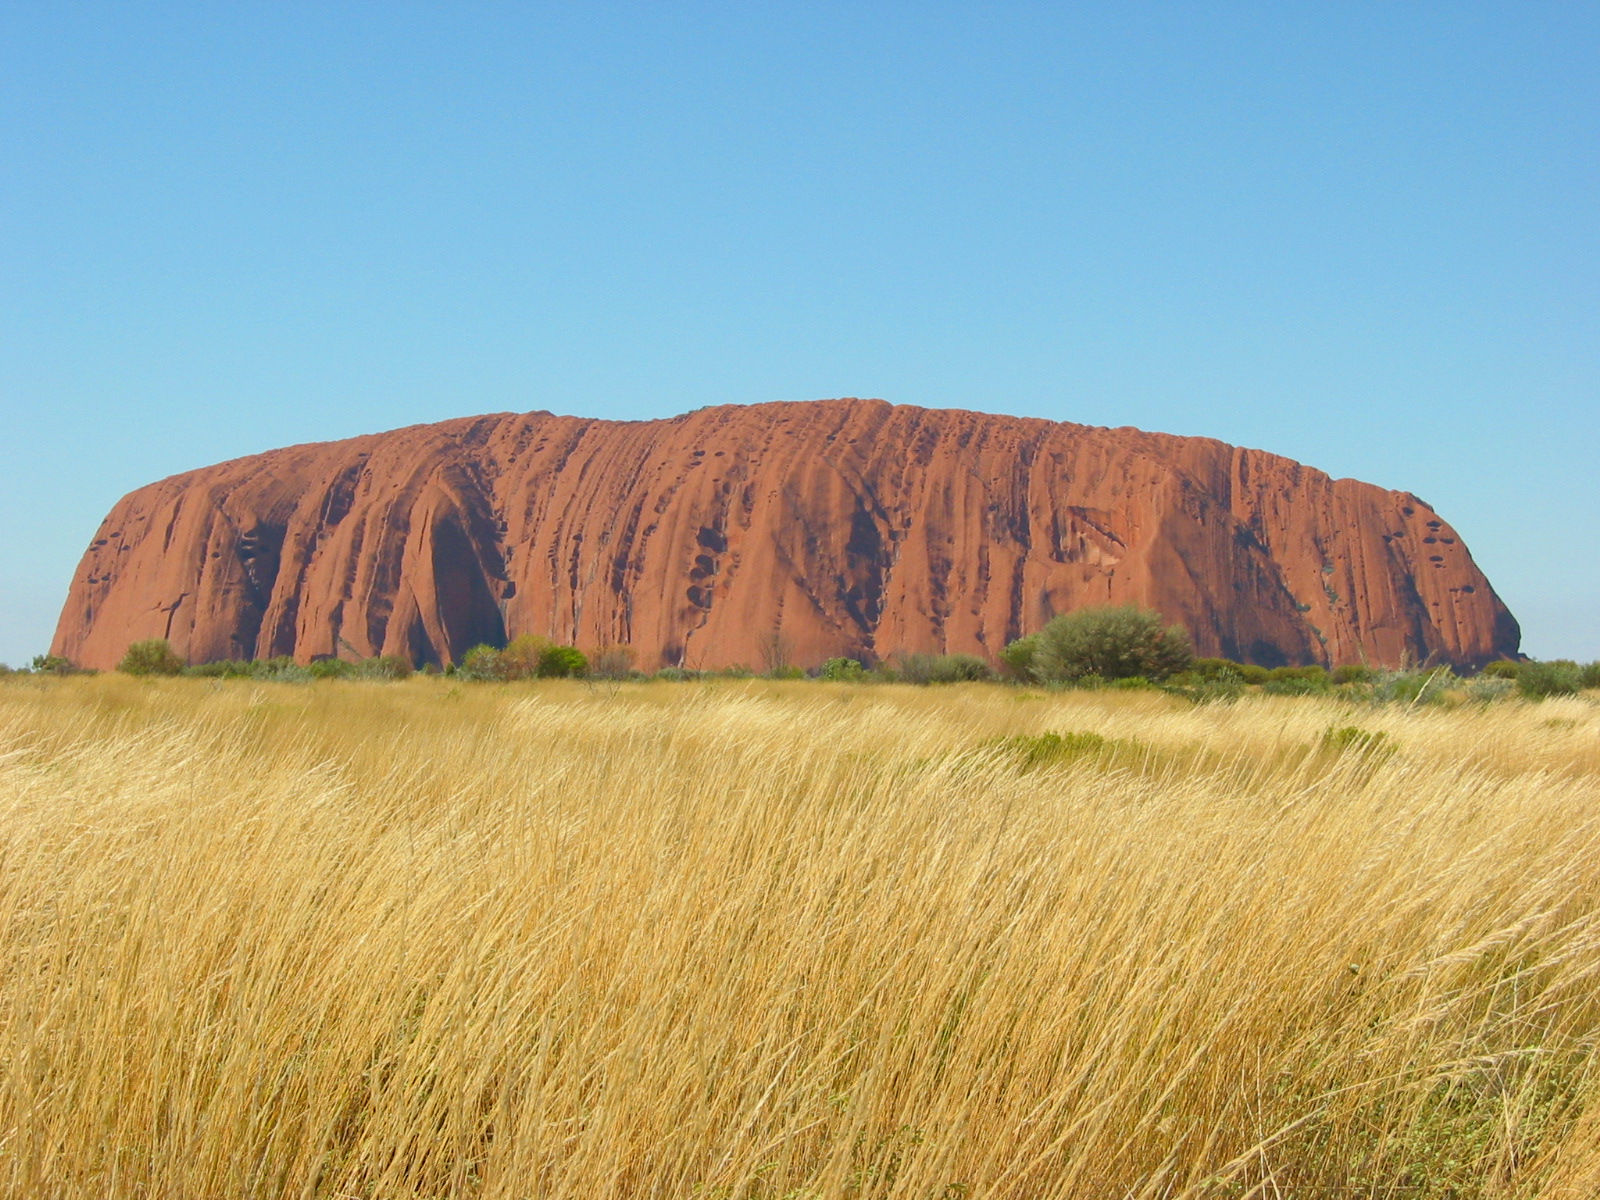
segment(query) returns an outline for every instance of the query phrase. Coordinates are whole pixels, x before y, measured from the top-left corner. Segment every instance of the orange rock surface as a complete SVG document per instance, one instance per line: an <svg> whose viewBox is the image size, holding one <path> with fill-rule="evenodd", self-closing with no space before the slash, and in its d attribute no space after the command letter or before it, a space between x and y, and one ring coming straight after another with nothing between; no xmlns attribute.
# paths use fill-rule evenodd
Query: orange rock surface
<svg viewBox="0 0 1600 1200"><path fill-rule="evenodd" d="M163 636L192 663L225 658L405 655L419 663L457 662L469 647L530 632L587 648L631 645L639 666L814 665L836 654L877 661L900 651L964 651L992 657L1009 641L1078 606L1135 602L1188 627L1200 653L1263 663L1480 663L1517 651L1519 628L1450 526L1415 496L1329 475L1277 456L1196 438L847 399L708 408L664 421L616 422L533 413L460 419L335 442L286 448L175 476L130 493L107 516L76 573L51 650L87 667L113 668L131 641Z"/></svg>

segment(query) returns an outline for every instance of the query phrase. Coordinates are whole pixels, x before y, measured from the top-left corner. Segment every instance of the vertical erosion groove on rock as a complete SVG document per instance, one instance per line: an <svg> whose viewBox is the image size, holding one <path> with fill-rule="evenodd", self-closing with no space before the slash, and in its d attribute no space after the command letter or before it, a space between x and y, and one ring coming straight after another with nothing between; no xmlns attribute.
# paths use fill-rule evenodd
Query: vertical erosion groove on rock
<svg viewBox="0 0 1600 1200"><path fill-rule="evenodd" d="M665 421L608 422L535 413L477 417L271 452L172 477L130 493L109 514L76 572L52 649L87 667L113 667L131 641L164 636L190 662L239 657L404 654L419 663L455 663L471 645L531 633L586 647L632 645L640 665L757 666L779 645L789 662L808 666L838 654L874 661L902 651L995 652L1056 614L1089 604L1138 603L1190 628L1199 653L1265 663L1441 662L1472 666L1517 651L1518 628L1452 528L1416 496L1328 475L1270 454L1203 439L851 399L707 408Z"/></svg>

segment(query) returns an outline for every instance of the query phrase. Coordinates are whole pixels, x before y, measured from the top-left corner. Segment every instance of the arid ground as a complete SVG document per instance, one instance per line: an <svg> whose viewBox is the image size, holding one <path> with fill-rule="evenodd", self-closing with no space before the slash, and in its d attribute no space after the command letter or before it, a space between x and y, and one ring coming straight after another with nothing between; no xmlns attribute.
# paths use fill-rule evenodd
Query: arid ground
<svg viewBox="0 0 1600 1200"><path fill-rule="evenodd" d="M732 1199L1375 1196L1592 1198L1600 1189L1600 710L1589 697L1436 707L1261 696L1207 706L1152 692L1035 693L990 684L937 688L761 682L469 685L439 679L305 685L111 677L13 679L0 686L0 1192L13 1197L507 1197Z"/></svg>

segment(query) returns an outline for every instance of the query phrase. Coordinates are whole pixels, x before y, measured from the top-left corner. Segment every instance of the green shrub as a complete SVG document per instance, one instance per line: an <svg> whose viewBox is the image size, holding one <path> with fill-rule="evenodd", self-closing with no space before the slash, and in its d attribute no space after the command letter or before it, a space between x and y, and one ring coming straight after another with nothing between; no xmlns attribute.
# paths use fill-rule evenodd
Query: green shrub
<svg viewBox="0 0 1600 1200"><path fill-rule="evenodd" d="M1031 634L1008 643L999 655L1004 673L1008 678L1025 683L1039 682L1034 673L1034 660L1039 644L1039 634Z"/></svg>
<svg viewBox="0 0 1600 1200"><path fill-rule="evenodd" d="M1337 685L1341 685L1370 682L1378 674L1374 669L1363 664L1343 664L1334 668L1330 676L1331 682Z"/></svg>
<svg viewBox="0 0 1600 1200"><path fill-rule="evenodd" d="M1593 688L1600 688L1600 661L1594 661L1579 667L1579 682L1581 687L1586 689Z"/></svg>
<svg viewBox="0 0 1600 1200"><path fill-rule="evenodd" d="M1069 682L1093 675L1108 680L1138 677L1160 681L1190 668L1195 659L1187 632L1177 624L1163 628L1159 613L1131 606L1087 608L1056 617L1038 633L1038 645L1031 658L1031 673L1042 682Z"/></svg>
<svg viewBox="0 0 1600 1200"><path fill-rule="evenodd" d="M537 673L540 678L580 678L588 673L588 659L580 650L570 646L549 646L541 652L538 662Z"/></svg>
<svg viewBox="0 0 1600 1200"><path fill-rule="evenodd" d="M1289 678L1268 680L1262 687L1262 693L1270 695L1295 696L1322 695L1331 689L1331 683L1300 677Z"/></svg>
<svg viewBox="0 0 1600 1200"><path fill-rule="evenodd" d="M413 665L408 658L398 655L386 655L366 658L358 664L341 664L354 676L359 678L392 681L397 681L410 678L414 673Z"/></svg>
<svg viewBox="0 0 1600 1200"><path fill-rule="evenodd" d="M950 654L912 653L900 657L895 664L894 675L902 682L923 685L983 681L993 679L993 670L985 660L970 654Z"/></svg>
<svg viewBox="0 0 1600 1200"><path fill-rule="evenodd" d="M1271 669L1255 664L1239 664L1239 672L1245 684L1253 686L1265 685L1271 678Z"/></svg>
<svg viewBox="0 0 1600 1200"><path fill-rule="evenodd" d="M1471 702L1487 703L1505 699L1516 691L1515 680L1511 678L1492 676L1481 673L1474 677L1458 681L1456 686L1463 698Z"/></svg>
<svg viewBox="0 0 1600 1200"><path fill-rule="evenodd" d="M315 658L308 664L299 664L290 656L251 660L216 660L187 667L182 671L185 676L200 678L249 678L264 681L301 683L319 680L356 678L382 680L398 680L409 678L415 671L405 656L389 655L368 658L357 663L331 656Z"/></svg>
<svg viewBox="0 0 1600 1200"><path fill-rule="evenodd" d="M335 657L330 656L312 660L307 669L314 680L354 677L357 672L357 665Z"/></svg>
<svg viewBox="0 0 1600 1200"><path fill-rule="evenodd" d="M806 678L806 673L804 669L798 666L790 664L780 664L772 667L763 674L763 678L771 680L796 680Z"/></svg>
<svg viewBox="0 0 1600 1200"><path fill-rule="evenodd" d="M30 669L31 673L39 674L70 675L80 673L80 669L64 656L49 654L37 655L31 660Z"/></svg>
<svg viewBox="0 0 1600 1200"><path fill-rule="evenodd" d="M263 681L293 683L310 683L317 677L309 666L299 664L290 656L285 655L263 660L254 660L249 665L249 678Z"/></svg>
<svg viewBox="0 0 1600 1200"><path fill-rule="evenodd" d="M1299 681L1315 683L1327 683L1329 676L1327 670L1319 664L1300 666L1283 666L1271 669L1268 673L1267 682Z"/></svg>
<svg viewBox="0 0 1600 1200"><path fill-rule="evenodd" d="M1494 678L1505 678L1515 680L1519 674L1522 664L1512 660L1498 660L1489 663L1483 668L1481 674Z"/></svg>
<svg viewBox="0 0 1600 1200"><path fill-rule="evenodd" d="M481 644L468 650L456 668L455 674L457 678L477 682L490 682L501 681L506 678L506 668L500 650L487 644Z"/></svg>
<svg viewBox="0 0 1600 1200"><path fill-rule="evenodd" d="M1331 689L1332 681L1327 670L1319 665L1282 667L1271 669L1261 687L1265 694L1296 696L1323 694Z"/></svg>
<svg viewBox="0 0 1600 1200"><path fill-rule="evenodd" d="M473 647L464 655L455 673L458 677L473 681L516 681L537 678L557 678L582 677L588 673L589 665L587 657L575 647L557 645L538 635L523 633L501 650L486 644Z"/></svg>
<svg viewBox="0 0 1600 1200"><path fill-rule="evenodd" d="M1576 663L1568 660L1547 661L1528 661L1522 664L1516 678L1517 688L1520 694L1529 699L1540 700L1554 696L1575 694L1582 689L1582 671Z"/></svg>
<svg viewBox="0 0 1600 1200"><path fill-rule="evenodd" d="M539 677L542 658L554 645L548 639L532 634L522 634L515 638L505 647L498 652L498 678L513 681Z"/></svg>
<svg viewBox="0 0 1600 1200"><path fill-rule="evenodd" d="M819 672L819 677L824 680L838 682L858 682L865 678L865 669L859 661L846 657L837 657L826 660Z"/></svg>
<svg viewBox="0 0 1600 1200"><path fill-rule="evenodd" d="M969 654L957 653L940 656L934 666L933 683L979 682L992 680L995 676L994 668L983 658Z"/></svg>
<svg viewBox="0 0 1600 1200"><path fill-rule="evenodd" d="M1214 681L1227 682L1242 681L1247 667L1243 664L1224 658L1196 658L1188 669L1201 681L1210 682Z"/></svg>
<svg viewBox="0 0 1600 1200"><path fill-rule="evenodd" d="M702 677L702 672L675 666L666 666L657 670L652 679L671 682L684 682L696 680Z"/></svg>
<svg viewBox="0 0 1600 1200"><path fill-rule="evenodd" d="M1245 691L1241 664L1222 658L1197 658L1188 670L1171 675L1159 687L1168 693L1198 703L1230 702L1238 699Z"/></svg>
<svg viewBox="0 0 1600 1200"><path fill-rule="evenodd" d="M183 673L185 663L176 654L165 639L146 639L131 644L117 667L118 672L136 676L158 675L173 676Z"/></svg>

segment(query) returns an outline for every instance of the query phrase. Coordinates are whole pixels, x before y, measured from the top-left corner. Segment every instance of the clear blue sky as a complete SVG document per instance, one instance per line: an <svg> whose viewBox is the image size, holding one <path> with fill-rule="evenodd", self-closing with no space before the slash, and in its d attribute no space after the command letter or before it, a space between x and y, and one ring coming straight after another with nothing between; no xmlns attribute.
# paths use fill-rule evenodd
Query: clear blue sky
<svg viewBox="0 0 1600 1200"><path fill-rule="evenodd" d="M1600 5L1585 3L800 4L0 3L0 407L7 449L0 477L0 660L18 663L45 649L78 556L117 497L158 477L250 452L479 412L535 409L614 418L662 417L705 404L855 395L1218 437L1422 496L1453 522L1522 623L1530 654L1600 659Z"/></svg>

